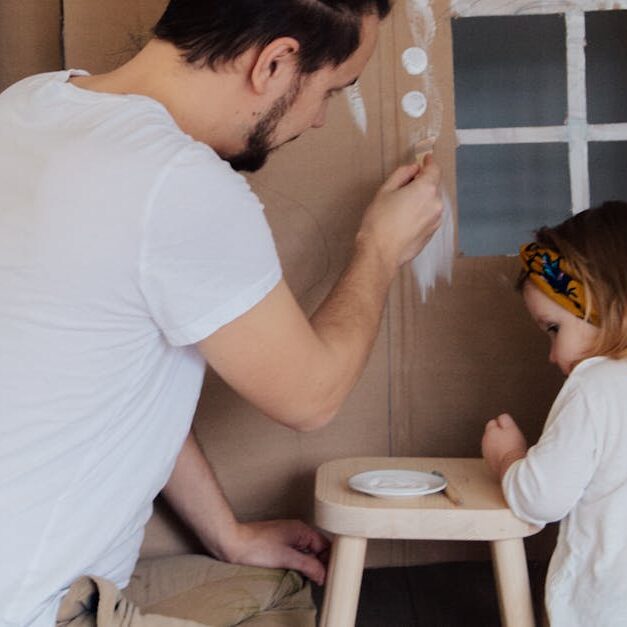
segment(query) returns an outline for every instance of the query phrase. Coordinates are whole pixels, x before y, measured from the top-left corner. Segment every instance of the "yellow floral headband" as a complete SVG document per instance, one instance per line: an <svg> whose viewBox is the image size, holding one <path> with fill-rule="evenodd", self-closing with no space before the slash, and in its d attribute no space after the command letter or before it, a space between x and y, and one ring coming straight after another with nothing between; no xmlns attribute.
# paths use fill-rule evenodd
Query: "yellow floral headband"
<svg viewBox="0 0 627 627"><path fill-rule="evenodd" d="M556 251L541 246L535 242L520 246L520 257L529 280L545 294L566 310L582 319L586 318L586 306L583 283L575 275L569 263ZM589 321L598 326L598 318L595 312L591 310Z"/></svg>

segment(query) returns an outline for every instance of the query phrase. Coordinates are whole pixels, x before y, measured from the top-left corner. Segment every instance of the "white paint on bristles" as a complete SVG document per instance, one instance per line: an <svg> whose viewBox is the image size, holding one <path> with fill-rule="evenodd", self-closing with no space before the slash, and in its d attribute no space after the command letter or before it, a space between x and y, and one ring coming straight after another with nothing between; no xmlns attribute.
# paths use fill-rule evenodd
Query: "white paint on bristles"
<svg viewBox="0 0 627 627"><path fill-rule="evenodd" d="M366 135L368 126L366 106L360 89L359 82L358 82L353 85L348 87L344 90L352 116L357 126L364 135Z"/></svg>
<svg viewBox="0 0 627 627"><path fill-rule="evenodd" d="M428 56L424 49L415 46L406 49L403 53L401 58L403 66L409 75L419 75L425 72L428 66Z"/></svg>

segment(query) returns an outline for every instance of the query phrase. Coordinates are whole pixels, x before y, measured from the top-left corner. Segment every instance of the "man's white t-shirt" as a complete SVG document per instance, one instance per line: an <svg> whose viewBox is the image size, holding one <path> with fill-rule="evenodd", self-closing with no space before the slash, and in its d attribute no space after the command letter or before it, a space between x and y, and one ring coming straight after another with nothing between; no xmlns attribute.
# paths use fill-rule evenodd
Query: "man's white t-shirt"
<svg viewBox="0 0 627 627"><path fill-rule="evenodd" d="M68 83L71 72L57 72L25 79L0 95L0 626L53 626L61 597L75 579L84 574L104 577L125 588L134 567L153 500L167 480L191 425L206 365L192 345L250 309L278 283L282 271L262 207L244 179L207 147L180 131L165 108L149 98L94 93Z"/></svg>
<svg viewBox="0 0 627 627"><path fill-rule="evenodd" d="M547 605L552 627L627 627L627 359L615 360L597 356L582 362L573 370L554 403L539 442L530 448L527 456L510 467L503 480L505 496L513 512L522 519L537 525L561 520L558 542L550 563L546 587Z"/></svg>

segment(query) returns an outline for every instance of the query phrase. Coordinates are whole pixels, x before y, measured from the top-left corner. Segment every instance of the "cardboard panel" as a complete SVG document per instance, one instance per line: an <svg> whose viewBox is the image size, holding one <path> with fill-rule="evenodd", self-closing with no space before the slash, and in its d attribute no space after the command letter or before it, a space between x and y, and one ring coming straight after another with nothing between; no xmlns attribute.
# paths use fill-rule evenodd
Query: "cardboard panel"
<svg viewBox="0 0 627 627"><path fill-rule="evenodd" d="M96 0L63 0L64 12L64 38L66 67L85 69L92 73L100 73L112 70L134 56L148 40L150 29L161 15L167 4L167 0L107 0L103 2Z"/></svg>
<svg viewBox="0 0 627 627"><path fill-rule="evenodd" d="M0 5L0 91L14 82L35 73L57 70L63 68L61 38L61 0L1 0Z"/></svg>

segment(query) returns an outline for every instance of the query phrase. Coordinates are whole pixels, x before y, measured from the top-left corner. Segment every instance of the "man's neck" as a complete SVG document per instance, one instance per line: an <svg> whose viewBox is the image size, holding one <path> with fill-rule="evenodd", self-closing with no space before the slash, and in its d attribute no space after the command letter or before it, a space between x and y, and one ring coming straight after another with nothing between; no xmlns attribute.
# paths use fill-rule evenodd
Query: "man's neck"
<svg viewBox="0 0 627 627"><path fill-rule="evenodd" d="M127 63L108 73L97 75L72 77L71 82L78 87L102 93L143 95L157 101L166 108L182 131L199 141L211 146L221 155L230 152L233 139L242 137L247 127L247 115L242 97L245 92L244 78L238 68L214 71L209 68L199 68L185 62L180 53L172 44L152 39L143 50Z"/></svg>

